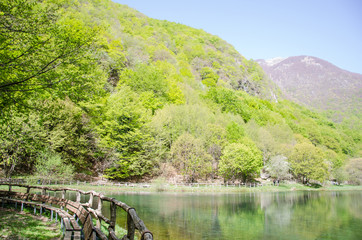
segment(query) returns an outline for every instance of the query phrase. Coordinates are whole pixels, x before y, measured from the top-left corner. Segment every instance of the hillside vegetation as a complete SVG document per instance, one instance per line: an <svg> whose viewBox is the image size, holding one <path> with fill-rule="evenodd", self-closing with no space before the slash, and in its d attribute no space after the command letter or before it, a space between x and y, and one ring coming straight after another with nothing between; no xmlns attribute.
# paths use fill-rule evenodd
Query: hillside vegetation
<svg viewBox="0 0 362 240"><path fill-rule="evenodd" d="M221 178L232 181L237 180L248 181L258 177L262 169L273 178L288 179L293 178L304 182L346 178L345 171L349 158L361 156L361 129L354 123L337 124L312 111L279 97L279 91L267 78L258 64L243 57L232 46L216 36L184 25L152 19L126 6L114 3L108 0L80 0L46 1L6 0L0 3L0 61L0 105L1 109L0 158L2 174L7 177L35 175L40 178L65 178L74 175L103 176L116 180L139 180L150 177L162 176L170 178L182 175L185 182Z"/></svg>

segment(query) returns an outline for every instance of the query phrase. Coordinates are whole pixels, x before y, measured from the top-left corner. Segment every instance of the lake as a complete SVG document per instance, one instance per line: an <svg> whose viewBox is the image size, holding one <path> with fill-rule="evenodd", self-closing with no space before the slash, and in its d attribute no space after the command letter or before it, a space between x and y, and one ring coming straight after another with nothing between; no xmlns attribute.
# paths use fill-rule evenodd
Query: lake
<svg viewBox="0 0 362 240"><path fill-rule="evenodd" d="M177 240L210 239L230 240L235 239L263 239L267 240L278 239L294 239L298 240L315 239L362 239L362 191L344 191L330 192L308 191L306 192L251 193L228 194L174 193L147 193L143 194L131 193L125 193L111 196L135 208L138 214L154 235L154 239L162 240L167 239ZM117 216L117 224L126 229L125 216L120 210Z"/></svg>

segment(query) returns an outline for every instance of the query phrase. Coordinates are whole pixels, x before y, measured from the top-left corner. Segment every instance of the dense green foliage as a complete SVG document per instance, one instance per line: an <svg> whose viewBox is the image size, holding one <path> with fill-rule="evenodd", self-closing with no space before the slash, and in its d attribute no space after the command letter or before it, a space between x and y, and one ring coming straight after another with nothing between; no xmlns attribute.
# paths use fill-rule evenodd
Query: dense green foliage
<svg viewBox="0 0 362 240"><path fill-rule="evenodd" d="M172 146L171 151L173 161L173 165L178 169L181 169L184 175L189 176L189 181L193 182L198 179L202 178L206 178L207 174L211 173L211 165L212 159L211 155L207 153L200 139L197 139L188 133L185 133L176 140Z"/></svg>
<svg viewBox="0 0 362 240"><path fill-rule="evenodd" d="M353 156L359 156L362 137L361 128L352 129L361 124L359 119L346 120L343 124L337 124L319 114L288 101L277 99L278 91L266 77L260 67L254 61L245 59L232 46L216 36L179 24L149 18L134 10L107 0L18 1L3 1L0 5L0 37L4 40L0 49L0 105L1 109L0 154L1 171L7 176L32 174L36 173L35 162L50 151L65 164L71 164L77 172L89 175L103 175L111 179L134 179L156 175L173 176L181 173L186 181L196 181L202 179L223 177L227 180L250 180L258 176L261 168L274 177L284 178L291 177L290 172L297 179L323 181L329 178L337 178L347 159ZM277 176L271 162L277 156L285 162L284 173ZM7 40L11 36L15 38L13 42ZM22 31L15 30L20 26Z"/></svg>
<svg viewBox="0 0 362 240"><path fill-rule="evenodd" d="M72 179L73 173L74 175L74 170L73 166L66 164L63 163L61 158L59 154L53 153L49 151L39 154L35 167L35 177L39 180L47 181L54 179Z"/></svg>
<svg viewBox="0 0 362 240"><path fill-rule="evenodd" d="M80 20L64 14L59 17L63 10L61 8L65 1L43 1L40 5L38 1L15 0L5 0L0 3L0 26L0 62L0 97L0 107L5 108L13 104L26 104L25 100L34 95L38 98L57 95L57 97L67 96L76 101L85 97L79 93L75 94L87 85L85 75L89 70L88 51L95 36L95 31ZM52 89L56 83L57 88Z"/></svg>
<svg viewBox="0 0 362 240"><path fill-rule="evenodd" d="M244 183L248 178L250 179L254 174L259 173L262 167L262 155L259 149L253 144L246 141L246 143L232 143L225 148L222 155L219 167L219 171L222 176L227 180L232 179L241 179Z"/></svg>
<svg viewBox="0 0 362 240"><path fill-rule="evenodd" d="M293 150L290 160L292 170L295 175L302 178L303 182L308 182L309 179L317 180L322 182L326 178L327 172L327 166L324 160L323 151L317 147L309 143L302 143L296 145Z"/></svg>

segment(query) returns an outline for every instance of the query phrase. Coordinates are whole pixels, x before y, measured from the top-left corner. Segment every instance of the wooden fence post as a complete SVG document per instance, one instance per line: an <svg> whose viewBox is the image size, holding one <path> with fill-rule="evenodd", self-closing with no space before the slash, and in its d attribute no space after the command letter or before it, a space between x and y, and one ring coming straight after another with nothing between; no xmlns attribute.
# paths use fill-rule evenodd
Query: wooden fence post
<svg viewBox="0 0 362 240"><path fill-rule="evenodd" d="M101 199L101 195L99 195L98 203L97 212L102 213L102 206L103 200ZM100 229L101 227L101 219L98 217L96 225L96 227Z"/></svg>
<svg viewBox="0 0 362 240"><path fill-rule="evenodd" d="M97 211L102 212L102 205L103 199L102 201L101 196L99 196L98 204Z"/></svg>
<svg viewBox="0 0 362 240"><path fill-rule="evenodd" d="M42 195L45 196L46 194L46 190L44 187L42 190ZM40 207L40 216L42 213L42 207ZM44 204L46 203L42 201L42 204Z"/></svg>
<svg viewBox="0 0 362 240"><path fill-rule="evenodd" d="M116 219L116 209L117 211L116 205L112 200L110 203L110 211L111 217L110 222L111 220L109 227L110 228L114 231L115 231ZM111 239L110 236L109 239Z"/></svg>
<svg viewBox="0 0 362 240"><path fill-rule="evenodd" d="M80 203L81 199L81 195L80 192L77 191L76 196L77 194L76 198L76 202L79 203Z"/></svg>
<svg viewBox="0 0 362 240"><path fill-rule="evenodd" d="M88 203L90 208L92 208L93 200L93 193L91 192L90 194L89 203Z"/></svg>
<svg viewBox="0 0 362 240"><path fill-rule="evenodd" d="M131 214L130 214L128 210L127 219L127 238L130 240L134 240L135 229L135 225L132 218ZM128 209L131 210L135 210L133 209Z"/></svg>

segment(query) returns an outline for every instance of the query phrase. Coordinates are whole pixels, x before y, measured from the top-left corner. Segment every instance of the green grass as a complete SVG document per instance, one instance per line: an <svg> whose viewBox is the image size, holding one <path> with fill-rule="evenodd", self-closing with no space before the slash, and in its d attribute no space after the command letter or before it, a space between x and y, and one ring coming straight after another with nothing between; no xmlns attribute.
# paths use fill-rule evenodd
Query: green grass
<svg viewBox="0 0 362 240"><path fill-rule="evenodd" d="M101 185L82 184L78 185L77 184L69 185L50 185L50 187L59 188L65 187L83 190L86 191L94 191L106 194L116 194L122 192L183 192L187 193L192 192L218 192L222 193L235 192L274 192L297 191L339 191L362 190L362 186L343 185L339 186L332 185L330 186L319 186L321 187L307 186L302 184L296 183L282 183L278 186L266 185L267 186L251 187L250 189L249 184L247 187L229 186L206 186L202 185L198 186L178 186L170 184L157 182L149 185L151 187L145 188L140 186L130 187L131 186ZM14 186L13 191L18 191L25 190L25 188L15 188ZM0 186L0 190L8 190L8 186Z"/></svg>
<svg viewBox="0 0 362 240"><path fill-rule="evenodd" d="M30 214L26 212L21 213L13 209L1 208L0 211L0 239L34 239L41 240L56 239L60 239L62 235L59 223L49 222L49 219L42 216L35 216Z"/></svg>
<svg viewBox="0 0 362 240"><path fill-rule="evenodd" d="M66 187L78 189L86 191L94 191L102 193L106 195L110 195L115 194L122 192L183 192L187 193L198 192L206 192L204 193L213 192L227 193L231 192L233 193L242 192L274 192L297 191L343 191L358 190L362 190L362 186L353 186L349 185L337 186L324 186L318 187L308 186L301 184L296 183L292 184L286 184L282 183L278 186L273 186L269 185L256 187L252 187L224 186L202 186L204 185L196 186L180 186L164 184L160 185L158 182L157 184L151 184L150 187L146 188L138 186L134 187L124 186L115 186L107 185L103 186L91 185L88 184L84 185L52 185L52 187Z"/></svg>
<svg viewBox="0 0 362 240"><path fill-rule="evenodd" d="M125 235L127 235L127 230L124 230L126 229L119 227L121 226L116 225L115 228L115 230L116 236L121 238ZM108 234L108 227L109 225L103 221L101 221L101 230L102 232L107 234L108 236L107 232ZM93 225L96 226L97 222L96 219L93 218L92 221L93 221ZM138 238L136 235L135 238L137 240ZM137 231L136 232L137 234Z"/></svg>

